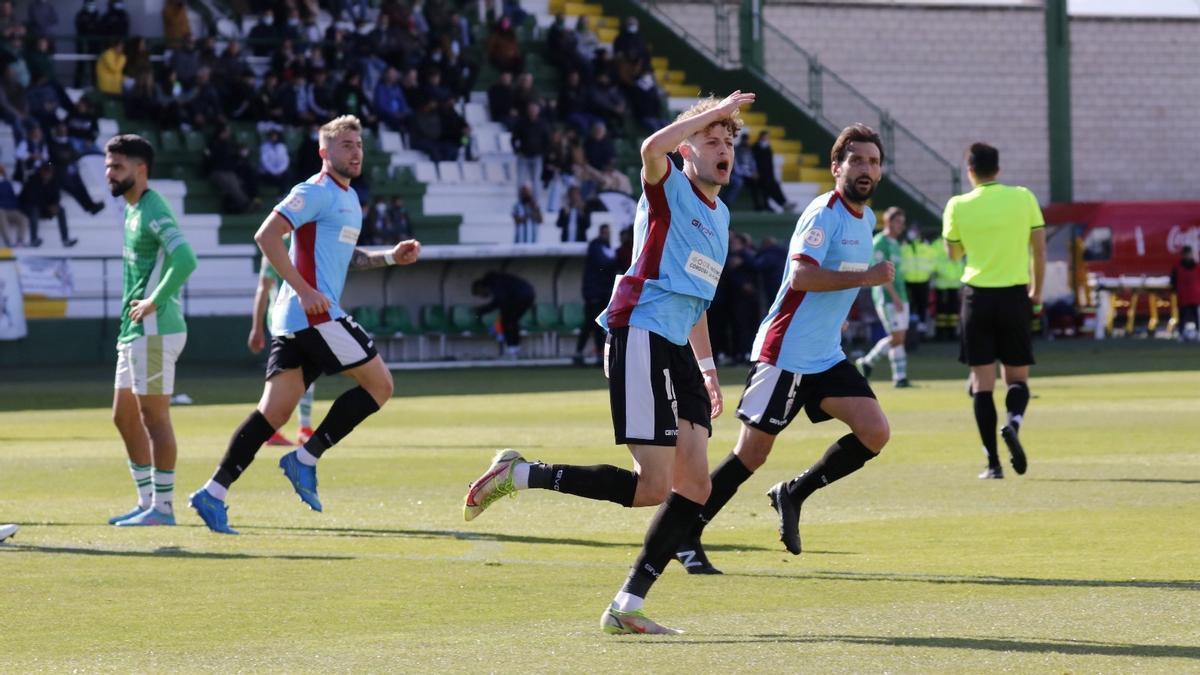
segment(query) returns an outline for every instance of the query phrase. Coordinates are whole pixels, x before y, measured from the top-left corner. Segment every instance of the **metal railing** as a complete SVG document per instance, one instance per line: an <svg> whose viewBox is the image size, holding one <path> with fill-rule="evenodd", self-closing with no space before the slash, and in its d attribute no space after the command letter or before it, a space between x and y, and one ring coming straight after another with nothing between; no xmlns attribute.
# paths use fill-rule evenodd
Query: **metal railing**
<svg viewBox="0 0 1200 675"><path fill-rule="evenodd" d="M730 26L736 14L725 1L712 0L713 21L711 34L706 30L696 34L688 30L655 0L633 0L703 54L716 66L726 69L741 67L759 76L833 135L848 125L861 121L880 131L887 152L886 167L889 178L933 213L940 213L947 200L961 191L961 175L957 166L939 154L914 133L786 35L764 19L761 23L761 41L762 65L739 59L740 49L734 43Z"/></svg>

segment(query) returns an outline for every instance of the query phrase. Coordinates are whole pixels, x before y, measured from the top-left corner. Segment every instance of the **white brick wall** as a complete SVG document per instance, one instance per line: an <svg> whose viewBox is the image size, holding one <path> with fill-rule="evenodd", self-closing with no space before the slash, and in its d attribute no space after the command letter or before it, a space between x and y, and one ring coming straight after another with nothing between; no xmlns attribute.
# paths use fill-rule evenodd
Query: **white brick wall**
<svg viewBox="0 0 1200 675"><path fill-rule="evenodd" d="M980 139L1000 148L1004 181L1028 186L1045 202L1049 198L1047 113L1043 13L1018 8L934 8L915 6L868 7L821 5L766 5L765 19L808 51L951 162L961 166L964 148ZM784 49L768 38L766 54L769 70L796 91L807 95L807 69L802 63L787 69L777 66ZM837 124L858 120L834 119Z"/></svg>
<svg viewBox="0 0 1200 675"><path fill-rule="evenodd" d="M1078 201L1200 199L1200 187L1195 176L1195 158L1200 152L1200 21L1074 19L1071 23L1071 53L1074 198Z"/></svg>

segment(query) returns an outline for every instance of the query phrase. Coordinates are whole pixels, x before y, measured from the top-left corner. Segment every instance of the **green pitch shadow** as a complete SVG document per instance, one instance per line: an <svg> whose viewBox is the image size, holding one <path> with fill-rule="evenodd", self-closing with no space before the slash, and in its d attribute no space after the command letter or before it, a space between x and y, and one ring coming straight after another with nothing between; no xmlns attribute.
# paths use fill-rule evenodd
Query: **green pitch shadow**
<svg viewBox="0 0 1200 675"><path fill-rule="evenodd" d="M45 554L144 558L178 558L204 560L254 560L261 559L307 561L353 560L356 556L334 555L268 554L230 553L192 551L178 547L161 547L152 551L102 549L96 548L40 546L38 545L10 544L0 548L0 553L15 554L20 552Z"/></svg>
<svg viewBox="0 0 1200 675"><path fill-rule="evenodd" d="M989 586L1036 586L1059 587L1124 588L1200 591L1200 580L1134 580L1066 579L1018 577L865 573L824 571L789 574L779 574L750 572L742 573L727 573L727 576L764 577L837 581L943 584L956 585L963 584Z"/></svg>

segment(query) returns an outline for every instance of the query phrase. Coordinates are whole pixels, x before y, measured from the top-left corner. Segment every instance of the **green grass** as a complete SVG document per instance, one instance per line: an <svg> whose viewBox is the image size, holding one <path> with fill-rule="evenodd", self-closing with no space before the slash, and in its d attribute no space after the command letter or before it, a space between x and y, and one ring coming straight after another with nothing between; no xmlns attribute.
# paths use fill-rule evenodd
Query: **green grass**
<svg viewBox="0 0 1200 675"><path fill-rule="evenodd" d="M470 525L460 520L463 490L502 445L554 462L630 464L625 450L612 446L606 394L597 371L564 369L397 374L398 397L325 457L320 467L324 515L304 509L274 465L279 450L267 447L230 494L231 520L241 537L211 535L181 501L206 479L261 386L255 373L181 368L180 384L199 404L173 409L179 444L179 527L127 531L102 525L107 516L128 509L132 491L119 440L108 419L109 371L80 370L35 377L23 371L5 372L0 398L0 521L23 523L20 534L0 549L0 670L523 671L719 672L723 671L1200 672L1200 425L1200 353L1173 344L1076 342L1041 345L1024 437L1032 458L1029 475L987 483L974 478L983 463L960 373L943 348L923 349L911 361L916 390L877 389L894 433L881 458L807 501L801 526L807 551L797 559L781 550L764 491L806 467L844 430L835 422L816 426L799 421L781 437L773 457L708 529L707 547L726 576L690 578L673 565L649 597L649 614L688 633L674 638L614 638L600 634L597 619L634 559L650 513L540 491L500 502ZM738 423L730 416L718 420L709 459L717 462L732 446ZM318 417L345 384L324 379L318 386ZM721 372L730 404L740 395L741 371Z"/></svg>

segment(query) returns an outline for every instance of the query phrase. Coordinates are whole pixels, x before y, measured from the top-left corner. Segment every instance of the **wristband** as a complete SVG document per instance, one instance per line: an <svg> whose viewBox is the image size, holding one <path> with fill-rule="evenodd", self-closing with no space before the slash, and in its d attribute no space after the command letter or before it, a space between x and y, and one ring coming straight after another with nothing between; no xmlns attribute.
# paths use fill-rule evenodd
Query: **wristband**
<svg viewBox="0 0 1200 675"><path fill-rule="evenodd" d="M391 251L389 251L384 254L384 258L385 262L389 265L396 265L395 260L393 255Z"/></svg>
<svg viewBox="0 0 1200 675"><path fill-rule="evenodd" d="M715 360L711 357L705 357L707 358L698 359L697 362L700 369L703 372L716 369Z"/></svg>

